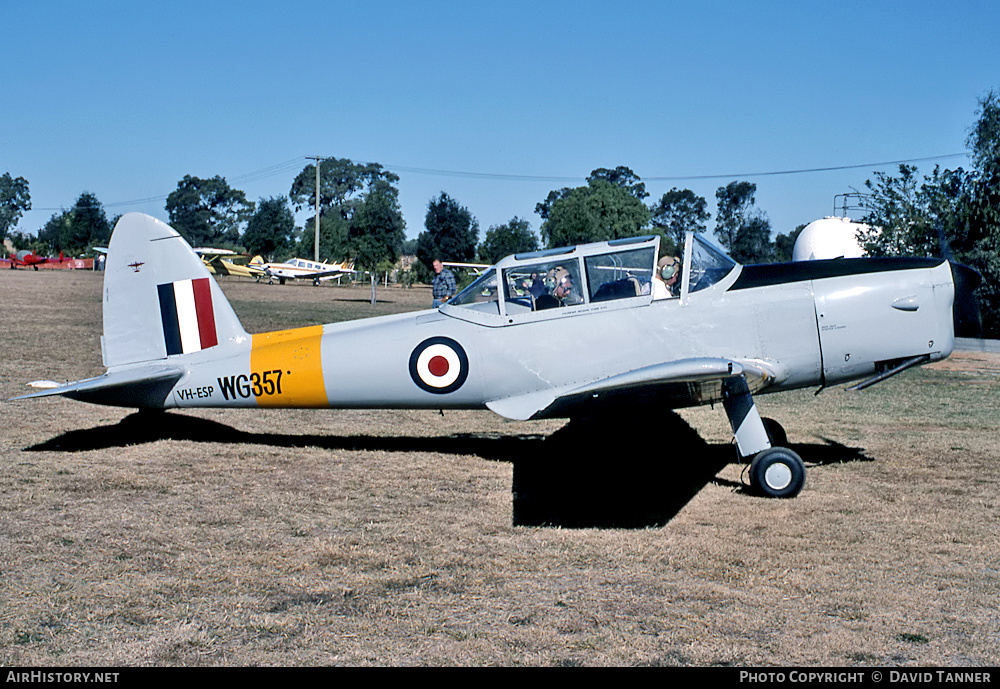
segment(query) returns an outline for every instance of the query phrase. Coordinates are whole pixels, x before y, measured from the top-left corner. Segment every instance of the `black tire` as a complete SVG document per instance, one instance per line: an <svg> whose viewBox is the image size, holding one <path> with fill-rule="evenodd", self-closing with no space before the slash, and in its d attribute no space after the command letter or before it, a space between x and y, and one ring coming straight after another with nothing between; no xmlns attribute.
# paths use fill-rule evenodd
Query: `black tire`
<svg viewBox="0 0 1000 689"><path fill-rule="evenodd" d="M787 433L780 423L771 418L764 417L762 420L769 440L772 446L776 446L787 447L788 443Z"/></svg>
<svg viewBox="0 0 1000 689"><path fill-rule="evenodd" d="M749 477L752 489L759 495L766 497L781 498L792 498L799 494L804 486L805 480L805 467L800 457L790 449L782 447L774 447L757 454L749 467Z"/></svg>

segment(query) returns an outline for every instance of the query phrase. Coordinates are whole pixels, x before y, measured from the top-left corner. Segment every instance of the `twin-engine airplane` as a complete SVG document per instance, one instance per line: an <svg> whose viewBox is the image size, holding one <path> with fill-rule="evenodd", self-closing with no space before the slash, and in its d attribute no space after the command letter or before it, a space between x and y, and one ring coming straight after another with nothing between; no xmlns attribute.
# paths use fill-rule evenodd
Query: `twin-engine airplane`
<svg viewBox="0 0 1000 689"><path fill-rule="evenodd" d="M263 273L271 284L275 278L283 285L288 279L311 279L315 286L321 281L328 280L355 273L353 261L344 261L333 264L297 258L293 258L283 263L264 263L256 257L249 265Z"/></svg>
<svg viewBox="0 0 1000 689"><path fill-rule="evenodd" d="M220 289L189 245L168 225L142 214L127 214L117 223L110 245L104 283L103 376L46 389L25 397L60 395L87 402L136 408L257 407L488 409L511 419L570 418L626 410L668 409L722 402L741 456L751 460L751 485L764 496L791 497L802 489L805 472L801 458L782 444L781 427L759 417L752 395L864 379L860 388L912 366L945 358L953 350L956 292L969 293L979 277L969 269L938 259L847 259L742 267L700 237L687 235L679 296L653 297L658 237L628 239L508 256L439 309L253 335L246 333Z"/></svg>

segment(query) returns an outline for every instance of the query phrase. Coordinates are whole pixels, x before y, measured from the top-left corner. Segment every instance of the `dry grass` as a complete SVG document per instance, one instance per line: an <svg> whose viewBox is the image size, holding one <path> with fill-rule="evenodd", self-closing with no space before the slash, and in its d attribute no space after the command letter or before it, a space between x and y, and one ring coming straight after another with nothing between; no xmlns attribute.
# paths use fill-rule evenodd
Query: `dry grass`
<svg viewBox="0 0 1000 689"><path fill-rule="evenodd" d="M703 440L672 441L658 425L621 441L616 456L561 467L544 463L551 447L574 442L558 422L509 423L487 412L329 411L203 411L150 417L59 399L0 404L0 665L827 665L989 666L1000 663L997 440L1000 365L995 357L974 356L903 375L863 393L805 391L760 398L762 412L781 420L810 469L804 494L792 501L762 500L743 493L722 410L696 409L681 413ZM88 273L4 271L0 278L5 323L0 342L0 398L18 395L35 378L74 379L100 373L100 276ZM382 290L385 303L370 307L367 288L269 287L231 280L223 285L250 331L420 308L430 300L426 290ZM632 528L515 527L514 522L611 523L623 509ZM527 513L515 514L510 493L516 477L518 492L532 494Z"/></svg>

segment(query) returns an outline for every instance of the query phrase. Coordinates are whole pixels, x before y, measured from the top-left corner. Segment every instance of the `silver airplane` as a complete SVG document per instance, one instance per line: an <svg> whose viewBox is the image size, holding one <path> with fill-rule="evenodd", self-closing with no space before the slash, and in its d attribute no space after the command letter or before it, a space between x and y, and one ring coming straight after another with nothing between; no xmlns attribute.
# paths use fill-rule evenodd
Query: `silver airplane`
<svg viewBox="0 0 1000 689"><path fill-rule="evenodd" d="M917 364L944 359L952 351L956 328L968 325L955 300L976 286L977 273L942 259L845 259L769 265L740 265L698 235L687 235L675 292L656 288L658 237L616 240L505 257L440 309L249 335L200 258L172 228L150 216L134 213L122 216L112 235L104 280L102 349L105 375L63 385L37 380L39 391L15 399L59 395L86 402L143 409L225 407L487 409L510 419L578 418L636 408L672 409L722 402L742 458L750 463L750 483L758 494L773 497L796 496L804 485L805 467L777 423L759 416L753 395L862 380L861 389Z"/></svg>

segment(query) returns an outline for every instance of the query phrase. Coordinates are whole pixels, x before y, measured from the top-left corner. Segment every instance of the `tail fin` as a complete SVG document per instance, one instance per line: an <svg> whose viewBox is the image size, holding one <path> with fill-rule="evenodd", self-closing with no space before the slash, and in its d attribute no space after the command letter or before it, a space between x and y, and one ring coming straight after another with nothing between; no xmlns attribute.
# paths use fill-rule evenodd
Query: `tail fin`
<svg viewBox="0 0 1000 689"><path fill-rule="evenodd" d="M249 263L249 265L254 266L260 266L264 265L264 261L260 255L255 255Z"/></svg>
<svg viewBox="0 0 1000 689"><path fill-rule="evenodd" d="M171 355L195 352L228 342L244 340L247 335L227 300L199 257L179 234L163 222L141 213L128 213L117 222L109 246L104 281L103 306L103 360L107 368L162 359Z"/></svg>

